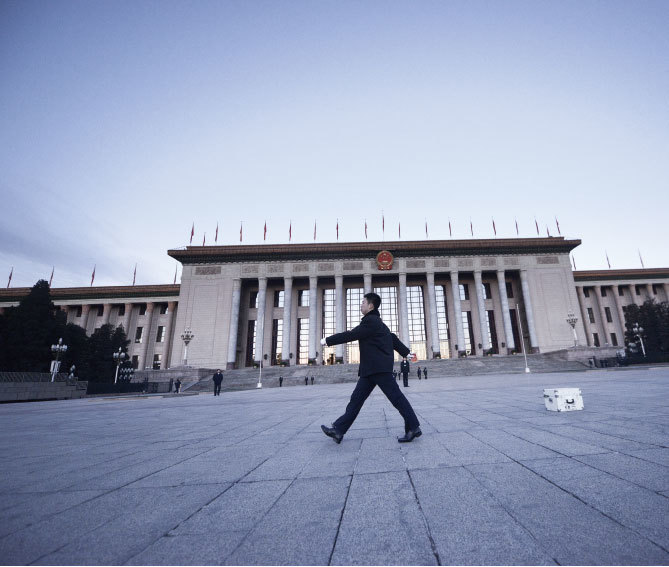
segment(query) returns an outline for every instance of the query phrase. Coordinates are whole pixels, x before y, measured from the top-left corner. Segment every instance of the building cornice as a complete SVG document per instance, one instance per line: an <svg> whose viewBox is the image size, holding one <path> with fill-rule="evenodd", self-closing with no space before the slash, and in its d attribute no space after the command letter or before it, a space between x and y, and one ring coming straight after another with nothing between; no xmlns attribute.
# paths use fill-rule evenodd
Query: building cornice
<svg viewBox="0 0 669 567"><path fill-rule="evenodd" d="M395 258L423 256L484 256L506 254L543 254L560 253L567 254L582 243L580 239L566 240L562 237L539 238L446 240L369 242L257 245L211 246L190 246L179 249L170 249L167 254L183 264L228 263L274 261L326 260L339 259L374 259L380 250L389 250Z"/></svg>
<svg viewBox="0 0 669 567"><path fill-rule="evenodd" d="M573 275L575 282L601 281L604 280L608 281L617 280L664 279L669 279L669 268L651 268L647 269L617 269L601 270L579 271L574 271Z"/></svg>
<svg viewBox="0 0 669 567"><path fill-rule="evenodd" d="M80 287L64 288L51 288L50 293L52 301L68 300L75 299L79 300L86 299L129 299L149 297L173 297L177 299L179 295L180 285L167 284L163 285L115 286ZM32 288L26 287L18 287L0 290L0 302L8 302L19 301L28 295Z"/></svg>

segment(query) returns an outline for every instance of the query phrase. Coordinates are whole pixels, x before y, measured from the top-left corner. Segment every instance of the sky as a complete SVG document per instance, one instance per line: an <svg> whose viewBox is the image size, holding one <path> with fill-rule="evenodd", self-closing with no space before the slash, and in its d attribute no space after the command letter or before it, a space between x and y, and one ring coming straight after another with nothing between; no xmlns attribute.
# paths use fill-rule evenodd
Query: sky
<svg viewBox="0 0 669 567"><path fill-rule="evenodd" d="M541 232L583 240L572 256L578 270L608 268L638 268L669 266L669 4L666 0L456 1L144 1L138 0L60 1L2 0L0 8L0 285L30 286L54 272L53 287L88 286L95 266L95 285L130 285L137 265L136 284L171 284L179 266L166 250L188 245L194 224L193 245L213 244L218 224L218 245L237 245L243 224L243 244L287 243L312 241L316 222L318 242L335 242L337 222L340 242L363 241L366 220L369 241L394 240L413 240L428 239L449 239L448 221L456 238L484 238L505 237L528 237L536 237L535 218Z"/></svg>

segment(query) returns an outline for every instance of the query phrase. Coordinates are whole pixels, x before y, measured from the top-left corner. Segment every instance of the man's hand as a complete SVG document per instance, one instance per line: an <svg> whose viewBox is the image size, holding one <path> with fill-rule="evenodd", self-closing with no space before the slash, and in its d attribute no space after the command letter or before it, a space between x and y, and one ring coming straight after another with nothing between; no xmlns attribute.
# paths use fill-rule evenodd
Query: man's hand
<svg viewBox="0 0 669 567"><path fill-rule="evenodd" d="M322 338L320 341L320 344L324 346L327 346L326 338Z"/></svg>

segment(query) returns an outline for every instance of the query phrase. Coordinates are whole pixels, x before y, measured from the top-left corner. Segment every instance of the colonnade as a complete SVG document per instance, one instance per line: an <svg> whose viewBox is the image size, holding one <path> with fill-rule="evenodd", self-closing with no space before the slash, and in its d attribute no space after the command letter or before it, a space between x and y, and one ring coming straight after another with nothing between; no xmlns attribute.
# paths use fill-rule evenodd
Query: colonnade
<svg viewBox="0 0 669 567"><path fill-rule="evenodd" d="M426 333L428 350L434 358L441 358L437 302L435 290L435 277L449 276L454 319L448 323L456 335L451 337L453 355L463 355L466 343L459 284L461 274L466 273L469 279L473 271L465 272L451 270L447 272L428 271L422 274L399 272L397 281L399 337L401 341L410 346L407 276L423 278L426 302L429 318ZM242 278L233 279L229 333L227 368L234 368L237 361L237 343L238 339L242 289ZM315 363L320 346L318 330L318 277L311 274L308 278L309 308L309 324L308 359ZM502 315L503 333L501 340L508 352L521 348L516 346L513 334L509 302L506 287L507 270L496 270L499 306ZM478 312L478 320L474 324L479 328L483 351L489 351L492 346L488 335L485 304L485 295L481 270L473 270L475 299L470 299ZM255 278L258 285L258 303L256 318L256 358L261 359L267 352L264 329L267 310L267 277ZM531 349L536 352L539 348L526 269L520 271L521 292ZM335 332L344 332L346 323L346 291L343 275L335 275ZM291 339L297 326L293 316L283 316L283 337L281 351L282 360L291 364ZM284 276L284 298L283 313L292 314L294 276ZM363 273L363 287L365 294L372 291L372 273ZM335 353L336 361L343 361L344 345L337 345ZM383 284L387 285L388 281L385 277ZM477 354L481 354L481 349L477 349Z"/></svg>

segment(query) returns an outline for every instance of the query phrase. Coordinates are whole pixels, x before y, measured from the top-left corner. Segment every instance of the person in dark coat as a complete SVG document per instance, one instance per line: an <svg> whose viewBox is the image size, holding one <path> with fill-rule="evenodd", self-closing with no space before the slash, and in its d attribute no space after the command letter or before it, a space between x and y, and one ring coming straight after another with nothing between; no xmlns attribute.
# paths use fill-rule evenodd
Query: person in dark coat
<svg viewBox="0 0 669 567"><path fill-rule="evenodd" d="M398 438L398 442L410 442L422 434L418 419L412 407L392 377L395 350L404 358L410 354L410 349L399 340L382 321L378 311L381 301L380 296L374 293L366 293L361 304L362 319L359 325L350 331L332 335L321 340L322 345L332 346L358 340L360 354L359 379L344 413L329 427L322 425L321 430L339 444L344 436L355 420L365 402L377 385L404 419L405 436Z"/></svg>
<svg viewBox="0 0 669 567"><path fill-rule="evenodd" d="M178 377L175 383L175 391L177 394L180 393L181 384L182 384L179 378Z"/></svg>
<svg viewBox="0 0 669 567"><path fill-rule="evenodd" d="M282 387L283 380L283 376L280 376L279 379L279 386Z"/></svg>
<svg viewBox="0 0 669 567"><path fill-rule="evenodd" d="M410 370L410 365L405 356L403 360L400 365L400 371L403 377L403 383L404 387L409 387L408 382L408 378Z"/></svg>
<svg viewBox="0 0 669 567"><path fill-rule="evenodd" d="M417 376L420 381L421 379L421 369L419 366L417 369Z"/></svg>
<svg viewBox="0 0 669 567"><path fill-rule="evenodd" d="M424 367L423 370L423 375L425 380L427 380L428 376L428 371L427 367Z"/></svg>
<svg viewBox="0 0 669 567"><path fill-rule="evenodd" d="M220 395L221 388L221 384L223 379L223 374L222 372L219 368L216 373L213 375L214 387L214 395Z"/></svg>

